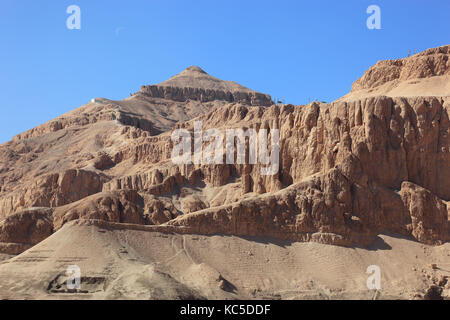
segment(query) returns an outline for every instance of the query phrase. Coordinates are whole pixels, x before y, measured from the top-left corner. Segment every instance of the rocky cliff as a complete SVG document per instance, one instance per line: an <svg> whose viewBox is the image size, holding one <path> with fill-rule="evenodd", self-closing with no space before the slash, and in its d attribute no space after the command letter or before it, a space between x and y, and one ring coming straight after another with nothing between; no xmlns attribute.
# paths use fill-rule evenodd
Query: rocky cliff
<svg viewBox="0 0 450 320"><path fill-rule="evenodd" d="M256 92L241 92L237 91L235 92L198 88L194 88L186 87L182 88L178 87L166 87L155 85L150 86L142 86L140 92L142 94L155 98L159 98L183 102L188 100L192 100L204 102L208 102L217 100L221 100L229 102L233 102L256 106L269 106L273 104L271 100L270 96Z"/></svg>
<svg viewBox="0 0 450 320"><path fill-rule="evenodd" d="M0 239L2 252L17 253L33 245L70 221L82 218L153 226L158 231L198 234L222 234L244 236L260 236L296 241L310 241L347 246L368 246L381 234L395 234L429 244L439 244L450 240L449 220L450 182L450 92L446 91L449 71L449 46L444 46L394 62L379 62L354 84L351 95L329 104L315 102L304 106L271 106L269 97L231 82L223 82L206 74L203 70L193 67L159 85L144 86L138 94L122 101L99 100L18 136L0 147ZM176 165L171 160L173 130L182 128L192 132L194 120L202 120L204 130L214 128L223 132L230 128L280 129L280 161L278 173L272 176L260 175L261 164L220 164ZM391 89L386 95L375 91L402 79L415 82L416 87L423 83L444 84L438 88L440 95L396 96Z"/></svg>

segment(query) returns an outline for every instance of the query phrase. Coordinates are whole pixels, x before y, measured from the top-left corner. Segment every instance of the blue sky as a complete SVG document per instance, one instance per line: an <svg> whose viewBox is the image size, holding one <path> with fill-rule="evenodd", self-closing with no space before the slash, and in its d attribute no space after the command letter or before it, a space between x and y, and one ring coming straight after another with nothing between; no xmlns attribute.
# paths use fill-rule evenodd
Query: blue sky
<svg viewBox="0 0 450 320"><path fill-rule="evenodd" d="M370 0L313 1L219 0L140 0L117 1L105 0L2 0L0 6L0 35L1 39L0 62L0 143L11 139L13 135L33 127L86 103L93 97L123 99L144 84L158 83L192 65L198 65L212 75L225 80L232 80L252 89L270 94L274 97L284 97L288 103L303 104L315 99L331 102L348 92L353 81L362 75L365 70L379 60L406 57L409 50L421 50L450 43L450 0ZM376 3L381 9L381 30L370 30L366 27L367 7ZM74 4L81 8L81 30L70 30L66 28L67 7Z"/></svg>

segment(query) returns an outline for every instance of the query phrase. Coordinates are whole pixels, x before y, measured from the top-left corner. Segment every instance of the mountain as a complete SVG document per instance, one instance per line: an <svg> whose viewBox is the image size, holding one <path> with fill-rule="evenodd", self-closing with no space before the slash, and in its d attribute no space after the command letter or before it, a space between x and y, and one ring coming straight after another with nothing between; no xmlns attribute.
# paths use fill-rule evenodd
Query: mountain
<svg viewBox="0 0 450 320"><path fill-rule="evenodd" d="M450 89L450 48L448 45L436 48L432 48L403 59L389 60L380 61L366 71L364 75L353 84L351 92L342 98L342 100L357 99L363 97L384 95L393 97L398 96L406 97L423 96L448 96Z"/></svg>
<svg viewBox="0 0 450 320"><path fill-rule="evenodd" d="M140 94L152 97L168 99L174 101L184 101L191 100L204 102L215 101L223 101L241 103L246 105L269 106L272 104L270 96L265 94L259 93L251 90L231 81L223 81L209 75L199 67L192 65L179 74L157 85L145 86L141 87Z"/></svg>
<svg viewBox="0 0 450 320"><path fill-rule="evenodd" d="M157 86L166 87L191 88L229 92L244 92L250 93L254 91L232 81L224 81L216 78L208 74L198 66L191 66L186 69L180 73L161 83Z"/></svg>
<svg viewBox="0 0 450 320"><path fill-rule="evenodd" d="M87 292L75 292L77 297L94 298L313 298L380 298L367 290L365 268L373 263L381 266L386 277L381 297L413 298L426 297L428 287L438 286L444 296L449 294L445 269L450 263L450 137L449 46L442 46L403 59L379 62L354 83L350 94L329 104L315 102L302 106L274 105L268 95L252 91L233 82L217 80L198 67L191 67L161 84L140 87L140 91L119 102L100 98L60 117L17 136L0 147L0 251L5 259L0 268L0 295L9 298L32 297L62 297L66 264L79 264L83 269ZM267 129L269 142L279 129L279 165L274 175L261 175L262 164L177 164L172 161L172 135L176 129L193 131L195 121L201 121L203 129ZM162 287L167 289L167 295L159 293ZM38 261L31 266L23 261Z"/></svg>

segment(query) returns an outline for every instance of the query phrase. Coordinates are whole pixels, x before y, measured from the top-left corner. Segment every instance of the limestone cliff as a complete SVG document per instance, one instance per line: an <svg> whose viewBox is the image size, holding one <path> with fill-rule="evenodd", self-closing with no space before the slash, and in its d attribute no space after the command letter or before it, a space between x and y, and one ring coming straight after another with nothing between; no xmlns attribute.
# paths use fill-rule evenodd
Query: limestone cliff
<svg viewBox="0 0 450 320"><path fill-rule="evenodd" d="M450 94L447 78L450 72L448 45L396 61L380 62L355 83L350 95L329 104L315 102L304 106L272 105L269 96L255 92L232 82L224 82L210 76L197 67L191 67L167 81L157 85L142 87L140 92L122 101L98 100L20 135L0 148L0 251L14 253L22 251L43 239L69 221L82 218L143 225L154 225L155 230L199 234L223 234L243 236L261 236L298 241L309 241L348 246L366 246L373 242L379 234L388 233L406 236L426 244L439 244L450 240L450 229L448 217L450 196ZM202 120L204 130L214 128L223 132L230 128L280 129L280 161L278 173L272 176L260 175L261 164L222 164L176 165L171 160L173 130L182 128L192 132L195 120ZM415 95L396 95L393 87L399 88L405 80L426 89L431 82L439 94L422 91Z"/></svg>

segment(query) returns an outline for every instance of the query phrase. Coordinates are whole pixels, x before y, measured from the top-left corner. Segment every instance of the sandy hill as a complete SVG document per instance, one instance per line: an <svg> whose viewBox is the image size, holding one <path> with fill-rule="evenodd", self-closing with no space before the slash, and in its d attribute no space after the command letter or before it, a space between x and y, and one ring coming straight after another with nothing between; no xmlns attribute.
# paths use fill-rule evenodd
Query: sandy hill
<svg viewBox="0 0 450 320"><path fill-rule="evenodd" d="M182 72L159 84L159 86L170 87L177 87L184 88L182 87L198 88L214 90L221 91L230 91L251 92L253 91L243 86L232 81L224 81L214 77L208 74L198 66L192 66L187 68Z"/></svg>
<svg viewBox="0 0 450 320"><path fill-rule="evenodd" d="M101 121L108 121L115 120L121 124L133 126L146 131L152 135L156 135L171 129L179 122L184 122L232 102L248 105L270 106L272 102L270 96L246 88L234 82L220 80L207 74L201 69L197 67L190 67L166 81L159 84L142 86L140 91L121 101L116 101L103 98L94 99L89 103L35 128L18 135L13 140L31 138L77 125L89 125Z"/></svg>
<svg viewBox="0 0 450 320"><path fill-rule="evenodd" d="M67 264L80 263L85 270L86 297L118 298L261 297L288 298L375 297L365 290L364 273L368 263L383 266L387 276L379 297L425 298L427 288L435 285L440 294L448 296L449 255L450 147L450 96L446 93L449 70L447 45L395 62L379 62L356 82L349 96L329 104L315 102L305 106L272 105L270 97L229 82L220 82L195 66L158 85L143 86L139 92L122 101L99 99L22 134L0 146L0 251L5 262L0 266L0 296L25 297L72 298L61 289ZM202 120L204 129L263 128L280 130L280 162L277 175L261 176L262 164L176 165L171 161L171 133L176 128L193 129L193 120ZM391 84L417 80L426 89L426 81L435 81L437 94L392 95ZM169 261L185 258L177 270L168 269ZM231 268L224 267L234 254L238 257ZM273 260L274 264L260 272L258 267ZM167 256L158 251L158 247L167 248ZM34 267L25 261L43 261ZM283 244L265 247L260 242ZM294 255L302 251L303 263ZM355 277L349 277L347 270L353 270ZM21 279L12 284L13 275ZM66 247L68 258L61 250Z"/></svg>
<svg viewBox="0 0 450 320"><path fill-rule="evenodd" d="M77 220L69 223L53 235L22 254L0 263L0 299L220 299L409 299L423 297L433 280L438 284L448 273L450 266L448 262L449 244L437 247L427 246L401 238L382 236L367 250L362 248L351 249L314 243L276 241L265 238L247 238L217 235L211 236L183 235L153 231L150 226L125 225L93 220ZM383 273L383 289L379 291L368 290L366 286L366 269L376 261ZM81 269L81 290L70 290L67 286L67 265L76 265ZM441 267L434 271L429 265L430 260Z"/></svg>
<svg viewBox="0 0 450 320"><path fill-rule="evenodd" d="M340 99L343 100L355 100L364 97L384 95L393 97L430 96L450 96L450 44L436 48L432 48L425 51L406 58L380 61L365 72L363 76L354 82L350 93Z"/></svg>

